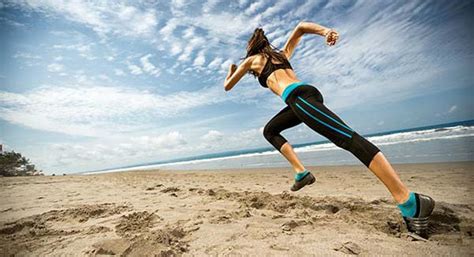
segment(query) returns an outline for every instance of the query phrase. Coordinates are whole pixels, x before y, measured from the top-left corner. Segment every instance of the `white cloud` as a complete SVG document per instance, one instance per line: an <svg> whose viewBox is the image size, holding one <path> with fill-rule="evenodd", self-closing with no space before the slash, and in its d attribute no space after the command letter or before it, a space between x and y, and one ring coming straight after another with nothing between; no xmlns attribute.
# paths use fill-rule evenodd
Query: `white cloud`
<svg viewBox="0 0 474 257"><path fill-rule="evenodd" d="M143 162L143 160L155 160L165 158L170 158L177 153L184 151L192 147L179 131L171 131L162 133L138 136L114 138L109 138L105 137L100 140L75 143L53 143L42 146L47 150L47 154L39 152L28 155L35 163L48 168L47 173L51 174L59 168L63 171L65 170L80 171L108 168L120 165L127 165L131 163Z"/></svg>
<svg viewBox="0 0 474 257"><path fill-rule="evenodd" d="M125 74L125 72L123 70L119 69L114 69L114 74L117 76L124 76Z"/></svg>
<svg viewBox="0 0 474 257"><path fill-rule="evenodd" d="M241 7L241 8L248 4L249 0L239 0L239 7Z"/></svg>
<svg viewBox="0 0 474 257"><path fill-rule="evenodd" d="M228 72L226 71L230 68L228 67L234 62L230 59L227 60L222 63L221 62L220 69L221 67L221 72Z"/></svg>
<svg viewBox="0 0 474 257"><path fill-rule="evenodd" d="M209 63L208 68L211 69L215 69L220 68L220 66L223 60L221 57L216 57L214 60Z"/></svg>
<svg viewBox="0 0 474 257"><path fill-rule="evenodd" d="M155 77L159 76L160 72L160 69L154 66L149 59L153 56L150 54L148 54L140 58L140 61L142 65L142 70L151 75L155 76Z"/></svg>
<svg viewBox="0 0 474 257"><path fill-rule="evenodd" d="M53 15L56 14L62 16L71 21L81 23L89 27L101 35L112 34L116 34L135 37L140 36L149 36L154 30L158 23L155 10L151 9L141 9L124 3L104 1L95 2L81 1L65 1L43 0L28 0L14 3L29 9L38 11Z"/></svg>
<svg viewBox="0 0 474 257"><path fill-rule="evenodd" d="M206 60L204 53L204 51L200 51L194 61L193 65L196 66L200 66L204 65L204 64Z"/></svg>
<svg viewBox="0 0 474 257"><path fill-rule="evenodd" d="M76 135L99 136L106 134L120 133L140 128L149 124L157 124L157 120L168 117L177 117L179 113L184 113L188 110L220 102L231 100L237 101L238 96L222 97L224 93L220 87L203 88L197 91L188 92L184 91L166 95L157 95L149 92L129 88L109 87L75 87L47 86L23 93L11 93L0 90L0 118L10 122L41 130L52 131Z"/></svg>
<svg viewBox="0 0 474 257"><path fill-rule="evenodd" d="M224 139L224 134L216 130L211 130L200 138L207 142L213 143L221 141Z"/></svg>
<svg viewBox="0 0 474 257"><path fill-rule="evenodd" d="M171 46L171 55L174 56L182 52L183 49L182 48L181 44L178 42L177 42Z"/></svg>
<svg viewBox="0 0 474 257"><path fill-rule="evenodd" d="M131 73L131 74L138 75L144 74L144 73L157 77L160 75L160 69L153 64L150 60L153 56L152 54L148 54L139 58L139 65L134 64L127 61L127 65Z"/></svg>
<svg viewBox="0 0 474 257"><path fill-rule="evenodd" d="M142 74L143 72L143 71L139 66L132 64L128 64L128 67L131 73L131 74L138 75Z"/></svg>
<svg viewBox="0 0 474 257"><path fill-rule="evenodd" d="M56 63L52 63L47 66L48 71L51 72L60 72L64 70L64 66L61 64Z"/></svg>
<svg viewBox="0 0 474 257"><path fill-rule="evenodd" d="M53 45L53 48L58 49L74 50L80 52L80 53L89 52L91 49L92 44L84 44L81 43L77 44L73 44L69 45L59 44Z"/></svg>
<svg viewBox="0 0 474 257"><path fill-rule="evenodd" d="M184 30L183 33L183 38L188 39L193 38L195 35L195 28L192 26L190 26Z"/></svg>
<svg viewBox="0 0 474 257"><path fill-rule="evenodd" d="M166 23L166 25L161 28L159 32L162 36L164 36L163 40L167 40L171 39L173 32L177 27L180 22L180 20L176 18L170 18Z"/></svg>
<svg viewBox="0 0 474 257"><path fill-rule="evenodd" d="M79 43L75 44L58 44L52 45L53 49L58 49L65 50L74 51L78 52L79 56L83 57L89 60L93 60L97 58L92 53L92 49L93 43L85 44L87 43Z"/></svg>
<svg viewBox="0 0 474 257"><path fill-rule="evenodd" d="M224 42L235 43L241 45L241 42L236 41L236 38L242 35L249 34L252 32L257 25L259 21L259 17L248 17L244 15L239 15L231 13L225 12L221 12L217 13L205 13L200 16L192 18L189 23L206 30L211 38L216 38L220 39Z"/></svg>
<svg viewBox="0 0 474 257"><path fill-rule="evenodd" d="M289 10L293 9L291 5L295 5L295 2L292 0L279 0L274 4L266 9L262 14L263 17L271 17L275 15L284 9L288 9Z"/></svg>
<svg viewBox="0 0 474 257"><path fill-rule="evenodd" d="M171 3L173 7L177 8L181 8L185 6L187 1L185 0L172 0Z"/></svg>
<svg viewBox="0 0 474 257"><path fill-rule="evenodd" d="M197 36L189 40L184 49L183 53L178 57L178 61L185 62L189 61L192 53L193 53L194 49L201 48L201 50L206 41L204 41L206 40L202 37Z"/></svg>
<svg viewBox="0 0 474 257"><path fill-rule="evenodd" d="M40 59L42 58L38 55L36 55L24 52L17 52L13 57L13 58L18 59L18 58L29 59Z"/></svg>
<svg viewBox="0 0 474 257"><path fill-rule="evenodd" d="M0 16L0 20L3 24L7 24L18 28L20 27L21 28L25 27L25 24L12 20L2 16L1 18ZM0 3L0 10L2 7L1 5L4 3Z"/></svg>
<svg viewBox="0 0 474 257"><path fill-rule="evenodd" d="M164 149L169 150L170 150L179 146L187 144L187 141L186 141L181 133L177 131L174 131L164 135L154 136L142 136L132 139L134 142L142 145L146 145L150 146L154 149L166 148Z"/></svg>
<svg viewBox="0 0 474 257"><path fill-rule="evenodd" d="M260 9L266 4L266 1L264 0L259 0L261 1L256 1L251 4L245 11L246 16L247 15L251 15L253 14Z"/></svg>
<svg viewBox="0 0 474 257"><path fill-rule="evenodd" d="M207 0L206 3L203 4L203 12L211 12L217 5L221 0Z"/></svg>

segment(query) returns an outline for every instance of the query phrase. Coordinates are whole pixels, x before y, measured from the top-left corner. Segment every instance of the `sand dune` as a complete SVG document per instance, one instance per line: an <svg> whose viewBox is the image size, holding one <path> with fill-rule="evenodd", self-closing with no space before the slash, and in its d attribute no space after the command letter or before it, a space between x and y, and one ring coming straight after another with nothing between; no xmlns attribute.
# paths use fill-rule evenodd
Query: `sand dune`
<svg viewBox="0 0 474 257"><path fill-rule="evenodd" d="M412 189L432 195L438 201L430 227L430 239L418 241L408 235L393 201L381 183L361 166L327 167L312 167L318 179L315 184L296 193L289 191L292 173L285 169L206 171L142 171L80 176L0 178L2 198L0 213L0 248L2 255L35 256L98 256L109 255L132 256L253 255L262 254L275 256L334 255L440 255L473 256L474 204L472 196L474 178L473 163L438 164L398 165L401 177Z"/></svg>

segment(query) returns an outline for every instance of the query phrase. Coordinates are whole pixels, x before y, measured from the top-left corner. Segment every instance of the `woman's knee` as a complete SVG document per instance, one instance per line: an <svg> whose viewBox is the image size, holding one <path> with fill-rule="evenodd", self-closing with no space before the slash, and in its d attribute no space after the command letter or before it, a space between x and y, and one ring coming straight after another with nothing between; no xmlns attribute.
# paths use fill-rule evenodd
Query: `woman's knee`
<svg viewBox="0 0 474 257"><path fill-rule="evenodd" d="M263 134L265 138L269 141L271 141L271 137L272 138L278 134L278 132L276 132L274 128L269 124L268 124L264 127L263 132Z"/></svg>
<svg viewBox="0 0 474 257"><path fill-rule="evenodd" d="M268 126L268 125L264 127L263 134L267 141L271 144L278 150L280 151L281 147L288 141L280 134L281 131L275 129L271 126Z"/></svg>
<svg viewBox="0 0 474 257"><path fill-rule="evenodd" d="M370 163L377 153L380 152L380 149L372 143L363 137L358 134L359 133L354 132L351 137L346 139L347 140L342 140L335 142L336 145L350 152L369 168Z"/></svg>

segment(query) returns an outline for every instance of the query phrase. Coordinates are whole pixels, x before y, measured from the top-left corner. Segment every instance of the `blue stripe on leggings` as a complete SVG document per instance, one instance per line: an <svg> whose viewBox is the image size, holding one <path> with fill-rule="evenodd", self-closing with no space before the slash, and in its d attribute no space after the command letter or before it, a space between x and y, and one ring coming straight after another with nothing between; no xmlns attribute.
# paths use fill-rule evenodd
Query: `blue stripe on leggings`
<svg viewBox="0 0 474 257"><path fill-rule="evenodd" d="M353 132L353 130L347 126L341 123L335 119L325 113L313 106L302 98L298 96L299 99L307 105L311 107L313 109L317 111L333 121L344 128L345 128L350 131Z"/></svg>
<svg viewBox="0 0 474 257"><path fill-rule="evenodd" d="M338 132L347 137L351 138L352 137L348 134L322 121L315 117L305 110L297 103L296 102L296 106L300 109L306 114L317 121L326 126Z"/></svg>

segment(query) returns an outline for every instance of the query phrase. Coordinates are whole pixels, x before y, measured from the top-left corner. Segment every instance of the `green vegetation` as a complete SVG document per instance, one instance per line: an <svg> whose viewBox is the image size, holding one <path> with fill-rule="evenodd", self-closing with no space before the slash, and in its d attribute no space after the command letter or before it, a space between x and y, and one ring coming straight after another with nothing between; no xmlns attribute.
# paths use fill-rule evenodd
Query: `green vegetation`
<svg viewBox="0 0 474 257"><path fill-rule="evenodd" d="M8 152L0 152L0 176L24 176L39 175L43 175L42 171L38 171L35 169L35 165L31 164L30 163L29 159L25 158L19 153L13 151Z"/></svg>

